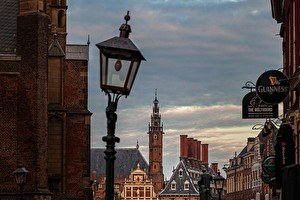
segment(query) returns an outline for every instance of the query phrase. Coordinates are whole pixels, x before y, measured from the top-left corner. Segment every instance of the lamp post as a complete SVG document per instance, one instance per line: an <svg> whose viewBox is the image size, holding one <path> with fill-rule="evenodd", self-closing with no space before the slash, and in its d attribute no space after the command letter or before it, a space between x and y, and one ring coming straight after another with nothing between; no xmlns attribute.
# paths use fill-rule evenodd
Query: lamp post
<svg viewBox="0 0 300 200"><path fill-rule="evenodd" d="M120 35L99 43L95 45L100 49L100 87L108 97L108 105L106 109L107 125L107 136L105 136L101 139L106 143L105 157L106 163L106 192L105 199L110 200L114 199L114 161L116 158L115 143L121 142L119 138L115 136L115 129L117 118L116 110L119 98L124 95L127 96L129 95L137 73L141 62L141 60L146 60L141 53L131 40L128 38L132 28L127 23L130 19L129 10L124 18L126 23L121 25L120 29Z"/></svg>
<svg viewBox="0 0 300 200"><path fill-rule="evenodd" d="M26 182L26 178L28 171L23 167L19 164L17 168L13 173L13 175L18 186L19 186L20 190L20 200L24 200L23 194L24 190L24 186Z"/></svg>
<svg viewBox="0 0 300 200"><path fill-rule="evenodd" d="M215 185L215 189L217 190L219 196L219 200L221 200L221 195L224 185L225 178L221 176L219 170L217 174L213 179Z"/></svg>

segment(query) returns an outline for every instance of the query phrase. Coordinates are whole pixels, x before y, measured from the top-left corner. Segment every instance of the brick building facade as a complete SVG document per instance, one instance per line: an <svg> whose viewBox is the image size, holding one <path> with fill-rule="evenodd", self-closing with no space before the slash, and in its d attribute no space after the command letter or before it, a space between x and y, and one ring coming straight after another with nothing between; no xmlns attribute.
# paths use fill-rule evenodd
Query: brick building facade
<svg viewBox="0 0 300 200"><path fill-rule="evenodd" d="M300 58L300 0L271 0L272 16L280 26L279 34L282 38L283 72L289 79L290 85L290 91L288 96L283 103L283 113L286 119L286 123L292 127L292 141L285 141L294 143L296 145L288 145L286 150L288 151L292 150L289 147L293 148L294 153L290 153L285 157L290 160L289 156L294 156L293 160L296 161L289 163L281 163L286 168L282 168L282 176L279 172L276 176L277 180L282 178L282 188L277 184L278 189L282 189L282 199L299 199L300 195L298 191L300 178L296 178L300 172L300 97ZM285 131L286 135L290 134Z"/></svg>
<svg viewBox="0 0 300 200"><path fill-rule="evenodd" d="M264 129L259 133L257 137L253 138L248 138L246 146L242 149L240 153L229 160L229 166L224 168L226 173L227 190L226 199L229 200L234 200L255 199L259 196L260 199L265 199L267 195L271 200L273 193L269 183L264 182L262 179L262 175L263 171L262 166L263 159L271 155L274 155L274 140L278 130L274 124L272 124L270 134L265 136L264 135Z"/></svg>
<svg viewBox="0 0 300 200"><path fill-rule="evenodd" d="M89 170L90 140L90 113L87 107L88 51L88 45L66 45L66 38L67 34L66 27L66 14L67 6L65 0L8 0L0 2L1 29L0 34L0 139L0 199L18 199L19 191L12 174L19 163L29 171L24 190L24 199L87 199L89 191L90 174Z"/></svg>

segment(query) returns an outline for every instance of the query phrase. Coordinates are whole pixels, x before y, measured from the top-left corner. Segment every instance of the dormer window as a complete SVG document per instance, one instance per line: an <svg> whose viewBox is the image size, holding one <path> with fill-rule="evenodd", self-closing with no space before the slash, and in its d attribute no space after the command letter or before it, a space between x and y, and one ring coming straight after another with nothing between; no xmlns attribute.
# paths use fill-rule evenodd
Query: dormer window
<svg viewBox="0 0 300 200"><path fill-rule="evenodd" d="M179 169L179 177L183 177L183 170L181 169Z"/></svg>
<svg viewBox="0 0 300 200"><path fill-rule="evenodd" d="M187 179L184 183L184 190L189 190L189 183Z"/></svg>
<svg viewBox="0 0 300 200"><path fill-rule="evenodd" d="M174 179L171 183L171 190L176 190L176 181Z"/></svg>

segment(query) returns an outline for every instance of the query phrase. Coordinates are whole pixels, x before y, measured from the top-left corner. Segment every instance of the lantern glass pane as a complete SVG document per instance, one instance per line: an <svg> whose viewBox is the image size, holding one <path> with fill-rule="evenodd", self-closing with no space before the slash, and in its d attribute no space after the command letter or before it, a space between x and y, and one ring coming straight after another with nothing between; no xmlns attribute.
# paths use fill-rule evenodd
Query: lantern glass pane
<svg viewBox="0 0 300 200"><path fill-rule="evenodd" d="M219 179L221 180L215 180L215 185L217 190L219 190L223 189L223 180Z"/></svg>
<svg viewBox="0 0 300 200"><path fill-rule="evenodd" d="M140 64L140 60L138 61L132 61L132 65L129 77L128 76L128 81L126 87L129 91L130 91L134 81Z"/></svg>
<svg viewBox="0 0 300 200"><path fill-rule="evenodd" d="M18 174L14 174L15 178L15 180L18 185L23 184L26 182L26 173L16 173Z"/></svg>
<svg viewBox="0 0 300 200"><path fill-rule="evenodd" d="M104 55L106 54L100 53L100 59L101 67L100 71L101 85L99 86L106 85L107 83L107 57Z"/></svg>
<svg viewBox="0 0 300 200"><path fill-rule="evenodd" d="M117 87L124 88L125 86L126 79L128 75L128 71L130 66L130 61L126 60L123 60L111 58L108 61L108 68L107 86Z"/></svg>

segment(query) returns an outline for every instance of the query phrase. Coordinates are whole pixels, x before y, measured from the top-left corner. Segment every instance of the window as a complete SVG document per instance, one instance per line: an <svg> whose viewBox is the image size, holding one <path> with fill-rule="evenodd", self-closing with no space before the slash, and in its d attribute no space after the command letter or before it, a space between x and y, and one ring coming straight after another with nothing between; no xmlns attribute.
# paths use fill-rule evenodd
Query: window
<svg viewBox="0 0 300 200"><path fill-rule="evenodd" d="M64 11L60 10L58 13L58 21L57 25L60 29L61 28L63 27L63 23Z"/></svg>
<svg viewBox="0 0 300 200"><path fill-rule="evenodd" d="M183 175L183 170L181 169L179 169L179 177L182 177Z"/></svg>
<svg viewBox="0 0 300 200"><path fill-rule="evenodd" d="M189 190L189 182L186 180L184 183L184 190Z"/></svg>
<svg viewBox="0 0 300 200"><path fill-rule="evenodd" d="M174 179L171 183L171 190L176 190L176 181Z"/></svg>

